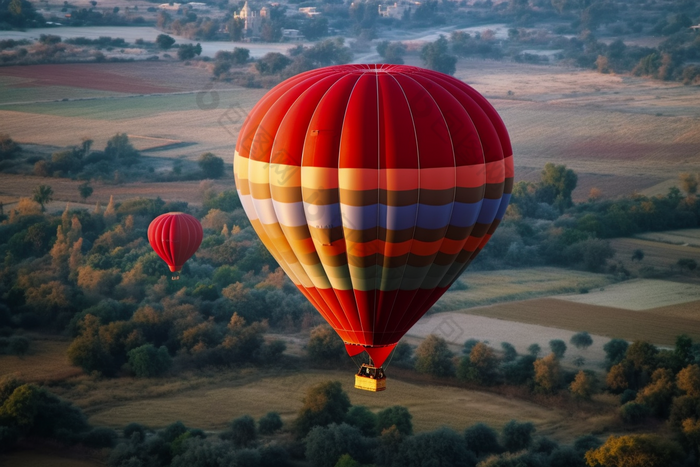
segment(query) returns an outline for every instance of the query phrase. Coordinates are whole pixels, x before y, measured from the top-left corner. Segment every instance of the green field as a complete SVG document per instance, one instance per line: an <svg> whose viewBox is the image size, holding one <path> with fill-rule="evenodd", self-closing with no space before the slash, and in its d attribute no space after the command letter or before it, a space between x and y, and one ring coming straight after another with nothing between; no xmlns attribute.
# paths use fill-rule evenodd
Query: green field
<svg viewBox="0 0 700 467"><path fill-rule="evenodd" d="M199 110L196 92L164 94L160 95L128 96L114 92L114 97L103 97L105 92L95 91L96 95L102 94L101 98L70 101L46 102L40 102L28 104L0 104L0 110L51 115L59 117L76 117L100 120L115 120L127 118L140 118L168 112L177 112ZM226 108L239 102L241 90L223 90L218 92L221 107ZM87 90L79 89L81 95ZM51 89L46 87L48 93L52 93ZM10 100L3 96L4 101ZM19 100L14 97L13 102Z"/></svg>
<svg viewBox="0 0 700 467"><path fill-rule="evenodd" d="M41 101L59 101L63 99L88 99L125 96L123 93L113 92L66 86L45 86L23 87L12 87L19 85L25 81L25 79L7 76L0 76L0 106L10 104L25 103Z"/></svg>

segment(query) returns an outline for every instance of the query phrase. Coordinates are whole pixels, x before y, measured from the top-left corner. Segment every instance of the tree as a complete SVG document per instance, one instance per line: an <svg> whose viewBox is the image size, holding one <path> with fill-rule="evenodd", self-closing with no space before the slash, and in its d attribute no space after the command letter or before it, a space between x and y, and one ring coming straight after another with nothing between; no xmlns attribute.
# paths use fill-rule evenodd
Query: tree
<svg viewBox="0 0 700 467"><path fill-rule="evenodd" d="M335 465L335 467L362 467L360 463L355 460L348 454L343 454L338 460L338 461Z"/></svg>
<svg viewBox="0 0 700 467"><path fill-rule="evenodd" d="M576 375L573 382L570 384L569 388L572 394L578 398L586 400L590 400L595 391L596 382L594 373L581 370Z"/></svg>
<svg viewBox="0 0 700 467"><path fill-rule="evenodd" d="M403 56L406 54L406 46L401 42L397 42L381 41L376 48L377 52L383 59L383 63L396 64L404 64Z"/></svg>
<svg viewBox="0 0 700 467"><path fill-rule="evenodd" d="M343 454L349 454L352 458L365 462L371 461L372 454L367 441L361 434L359 430L344 423L340 424L333 423L326 427L317 426L310 431L304 440L306 449L306 457L314 467L334 467Z"/></svg>
<svg viewBox="0 0 700 467"><path fill-rule="evenodd" d="M229 440L238 448L244 448L249 446L256 440L257 436L256 425L254 419L247 414L232 421L229 428L226 432L222 433L222 437Z"/></svg>
<svg viewBox="0 0 700 467"><path fill-rule="evenodd" d="M460 362L460 368L458 374L459 378L477 382L481 384L489 384L494 381L496 372L499 362L493 350L485 344L480 342L473 347L468 357L463 358Z"/></svg>
<svg viewBox="0 0 700 467"><path fill-rule="evenodd" d="M632 254L631 259L633 261L640 261L644 259L644 251L640 249L635 249Z"/></svg>
<svg viewBox="0 0 700 467"><path fill-rule="evenodd" d="M167 372L170 368L172 364L172 360L165 345L157 348L151 344L147 344L130 350L127 354L130 368L137 377L154 377L159 376Z"/></svg>
<svg viewBox="0 0 700 467"><path fill-rule="evenodd" d="M498 441L498 436L496 431L483 423L478 423L465 429L464 436L466 443L467 449L475 453L479 457L483 457L490 454L496 454L502 452L503 449Z"/></svg>
<svg viewBox="0 0 700 467"><path fill-rule="evenodd" d="M682 269L686 269L689 271L694 271L697 267L697 261L693 259L689 258L682 258L677 261L677 265Z"/></svg>
<svg viewBox="0 0 700 467"><path fill-rule="evenodd" d="M561 370L559 362L555 355L553 353L543 358L537 359L534 363L534 379L536 388L542 392L550 394L556 392L559 388L561 377Z"/></svg>
<svg viewBox="0 0 700 467"><path fill-rule="evenodd" d="M255 62L255 68L260 74L267 75L275 74L279 73L293 61L289 57L277 52L270 52Z"/></svg>
<svg viewBox="0 0 700 467"><path fill-rule="evenodd" d="M328 35L328 19L323 17L314 17L304 22L300 28L300 32L304 35L305 38L311 41L314 41Z"/></svg>
<svg viewBox="0 0 700 467"><path fill-rule="evenodd" d="M163 50L167 50L171 48L175 43L175 39L168 35L164 34L159 34L156 38L155 42L159 48Z"/></svg>
<svg viewBox="0 0 700 467"><path fill-rule="evenodd" d="M392 427L396 427L399 433L407 436L413 434L412 420L412 416L406 407L398 406L392 406L380 411L377 415L377 429L380 433Z"/></svg>
<svg viewBox="0 0 700 467"><path fill-rule="evenodd" d="M456 71L456 67L457 57L449 54L448 51L448 41L442 34L435 42L425 44L421 50L420 56L423 61L426 68L447 74L453 75Z"/></svg>
<svg viewBox="0 0 700 467"><path fill-rule="evenodd" d="M129 162L138 157L139 153L129 141L127 133L118 133L108 140L104 153L108 158L119 161Z"/></svg>
<svg viewBox="0 0 700 467"><path fill-rule="evenodd" d="M613 338L603 346L606 355L605 360L607 369L609 369L613 366L621 362L625 357L627 350L629 346L628 342L622 339Z"/></svg>
<svg viewBox="0 0 700 467"><path fill-rule="evenodd" d="M685 392L687 396L696 397L700 397L700 367L696 364L692 364L681 370L676 376L676 383L679 389Z"/></svg>
<svg viewBox="0 0 700 467"><path fill-rule="evenodd" d="M378 417L365 406L358 405L356 406L352 406L347 414L345 419L346 423L359 429L364 436L373 437L377 435L377 429Z"/></svg>
<svg viewBox="0 0 700 467"><path fill-rule="evenodd" d="M208 152L201 155L199 159L198 163L200 167L204 173L205 177L215 179L222 177L224 173L224 162L222 158L218 157L211 153Z"/></svg>
<svg viewBox="0 0 700 467"><path fill-rule="evenodd" d="M503 427L501 435L502 437L502 445L508 452L515 452L526 449L532 444L533 436L536 430L533 424L529 422L520 423L515 420L511 420Z"/></svg>
<svg viewBox="0 0 700 467"><path fill-rule="evenodd" d="M561 359L564 357L567 347L564 341L559 339L553 339L555 340L550 340L549 345L552 352L556 358Z"/></svg>
<svg viewBox="0 0 700 467"><path fill-rule="evenodd" d="M42 213L45 210L45 204L51 202L53 198L53 191L51 187L47 185L38 185L34 190L32 199L36 202L40 204Z"/></svg>
<svg viewBox="0 0 700 467"><path fill-rule="evenodd" d="M89 314L83 318L82 329L79 336L73 340L67 351L67 355L73 364L81 367L87 372L91 372L95 371L107 374L111 374L114 370L113 366L113 359L110 353L103 343L100 334L100 326L99 319L93 315Z"/></svg>
<svg viewBox="0 0 700 467"><path fill-rule="evenodd" d="M699 177L696 175L688 173L680 173L679 178L681 185L681 189L687 193L688 195L692 195L697 193L698 187Z"/></svg>
<svg viewBox="0 0 700 467"><path fill-rule="evenodd" d="M516 350L514 346L507 342L502 342L501 345L503 351L503 355L502 362L506 363L514 361L518 355Z"/></svg>
<svg viewBox="0 0 700 467"><path fill-rule="evenodd" d="M405 467L440 466L447 467L476 467L477 461L475 454L468 450L462 437L452 429L444 427L431 432L423 433L408 438L401 444L393 465Z"/></svg>
<svg viewBox="0 0 700 467"><path fill-rule="evenodd" d="M312 329L307 347L307 351L310 357L315 360L332 361L336 361L342 356L345 351L344 343L330 326L323 324Z"/></svg>
<svg viewBox="0 0 700 467"><path fill-rule="evenodd" d="M190 44L181 44L177 51L177 55L180 60L188 60L193 58L201 54L202 50L201 46L198 42L196 45Z"/></svg>
<svg viewBox="0 0 700 467"><path fill-rule="evenodd" d="M572 206L573 202L571 196L577 184L578 178L573 170L567 169L565 165L556 165L552 163L546 163L541 175L540 186L537 191L537 195L540 201L554 205L561 210Z"/></svg>
<svg viewBox="0 0 700 467"><path fill-rule="evenodd" d="M342 389L341 383L336 381L330 382L331 381L315 385L308 389L301 408L294 423L294 430L298 438L303 438L315 426L326 426L332 423L342 423L351 405L348 396Z"/></svg>
<svg viewBox="0 0 700 467"><path fill-rule="evenodd" d="M419 345L415 352L416 358L415 369L420 373L424 373L439 377L446 377L454 375L455 371L452 361L453 354L449 349L445 340L433 334L431 334Z"/></svg>
<svg viewBox="0 0 700 467"><path fill-rule="evenodd" d="M585 456L588 466L593 467L667 467L683 458L683 452L678 444L655 435L644 434L640 435L613 436L609 437L604 444L597 449L586 452Z"/></svg>
<svg viewBox="0 0 700 467"><path fill-rule="evenodd" d="M80 195L83 200L85 200L93 194L93 187L90 186L89 182L86 182L80 185L79 184L78 190Z"/></svg>
<svg viewBox="0 0 700 467"><path fill-rule="evenodd" d="M541 351L541 347L538 343L533 343L527 349L529 354L534 357L538 357Z"/></svg>
<svg viewBox="0 0 700 467"><path fill-rule="evenodd" d="M586 349L592 345L593 340L588 332L584 331L575 334L571 337L570 342L573 345L578 349Z"/></svg>
<svg viewBox="0 0 700 467"><path fill-rule="evenodd" d="M0 134L0 161L12 158L21 153L22 149L16 142L12 140L8 134Z"/></svg>
<svg viewBox="0 0 700 467"><path fill-rule="evenodd" d="M259 419L258 424L258 430L260 434L264 435L268 435L273 434L282 428L283 424L282 420L280 416L277 412L269 412L264 416Z"/></svg>

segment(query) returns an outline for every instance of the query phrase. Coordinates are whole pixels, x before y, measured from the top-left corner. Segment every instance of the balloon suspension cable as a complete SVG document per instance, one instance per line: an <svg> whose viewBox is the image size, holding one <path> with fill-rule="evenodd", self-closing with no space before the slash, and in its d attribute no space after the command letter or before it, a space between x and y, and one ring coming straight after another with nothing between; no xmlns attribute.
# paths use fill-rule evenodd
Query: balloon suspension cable
<svg viewBox="0 0 700 467"><path fill-rule="evenodd" d="M353 362L358 367L358 371L361 367L361 363L358 363L356 359L357 357L357 355L350 357Z"/></svg>
<svg viewBox="0 0 700 467"><path fill-rule="evenodd" d="M384 370L386 371L388 368L395 354L396 350L396 345L392 350L389 357L387 362L383 365Z"/></svg>

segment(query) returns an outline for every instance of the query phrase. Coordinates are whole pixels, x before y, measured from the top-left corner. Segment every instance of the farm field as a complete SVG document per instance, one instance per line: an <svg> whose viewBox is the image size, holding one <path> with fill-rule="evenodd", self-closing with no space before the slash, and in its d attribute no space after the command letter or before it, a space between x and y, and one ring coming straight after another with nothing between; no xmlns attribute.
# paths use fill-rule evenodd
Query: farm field
<svg viewBox="0 0 700 467"><path fill-rule="evenodd" d="M682 245L641 238L617 238L610 241L612 248L616 250L615 258L622 261L627 269L634 273L639 273L639 270L645 267L652 267L661 272L671 270L675 272L680 272L676 262L680 259L688 258L700 260L700 248L689 245ZM672 279L700 284L700 277L685 275L681 276L677 275ZM634 251L639 249L645 253L642 261L631 261ZM661 233L655 233L649 235L664 235Z"/></svg>
<svg viewBox="0 0 700 467"><path fill-rule="evenodd" d="M452 289L441 298L432 309L436 311L454 311L472 307L488 305L499 302L528 299L559 294L576 292L583 288L597 288L607 286L612 281L606 275L551 267L532 267L534 268L511 269L492 271L478 271L468 270L457 280L466 286L466 290L458 290Z"/></svg>
<svg viewBox="0 0 700 467"><path fill-rule="evenodd" d="M465 340L474 339L487 343L497 351L501 350L500 342L507 342L513 345L520 354L527 354L529 345L536 343L542 348L541 356L549 354L549 340L560 339L568 343L573 334L579 331L588 330L587 326L573 329L574 324L570 320L567 327L557 326L558 322L548 323L545 319L510 317L505 318L503 312L488 316L488 310L494 307L498 309L506 305L495 305L471 314L454 312L433 314L422 318L409 332L407 342L418 345L422 339L433 333L453 344L453 350L460 355ZM571 345L562 361L563 365L574 368L573 361L576 357L583 356L586 362L585 368L598 372L606 357L602 347L609 341L609 337L592 334L594 344L584 351L579 351ZM510 305L529 302L516 302ZM523 314L528 312L523 310Z"/></svg>
<svg viewBox="0 0 700 467"><path fill-rule="evenodd" d="M698 309L699 302L690 302L678 305L660 307L643 311L636 311L562 300L557 297L505 303L484 307L472 308L459 311L463 314L480 316L502 320L506 323L510 321L575 331L585 331L610 338L620 338L628 340L646 340L658 345L672 346L675 342L676 335L687 334L695 340L700 340L700 314L691 310Z"/></svg>
<svg viewBox="0 0 700 467"><path fill-rule="evenodd" d="M541 406L528 402L476 391L441 386L421 385L389 378L387 391L380 393L370 393L353 389L353 370L344 372L311 370L303 373L275 376L255 376L239 381L232 380L220 386L180 392L169 396L118 403L108 407L91 409L90 423L120 428L133 420L156 428L181 420L186 425L211 430L220 430L233 419L246 414L257 418L271 411L278 411L286 423L292 420L301 406L304 393L309 386L330 380L340 380L353 405L364 405L375 411L391 405L402 405L410 408L415 431L420 432L448 425L459 431L474 423L485 422L499 428L513 418L534 421L539 433L566 440L592 432L607 420L605 416L583 416Z"/></svg>
<svg viewBox="0 0 700 467"><path fill-rule="evenodd" d="M30 335L31 342L29 354L24 356L0 355L0 379L6 375L13 375L23 381L32 382L55 381L82 374L84 372L79 368L72 366L67 357L66 352L71 342L54 337L34 336Z"/></svg>
<svg viewBox="0 0 700 467"><path fill-rule="evenodd" d="M650 232L636 235L635 237L641 239L670 244L700 248L700 229L683 229L679 230L676 230L660 232ZM700 255L700 250L697 250L697 254Z"/></svg>
<svg viewBox="0 0 700 467"><path fill-rule="evenodd" d="M661 280L637 279L611 285L601 290L591 290L588 294L560 295L556 299L585 304L627 309L638 311L691 302L700 300L700 286Z"/></svg>
<svg viewBox="0 0 700 467"><path fill-rule="evenodd" d="M14 452L10 456L4 455L0 455L0 464L4 467L94 467L105 466L104 462L97 460L67 457L65 451L46 451L38 452L35 450L19 450Z"/></svg>

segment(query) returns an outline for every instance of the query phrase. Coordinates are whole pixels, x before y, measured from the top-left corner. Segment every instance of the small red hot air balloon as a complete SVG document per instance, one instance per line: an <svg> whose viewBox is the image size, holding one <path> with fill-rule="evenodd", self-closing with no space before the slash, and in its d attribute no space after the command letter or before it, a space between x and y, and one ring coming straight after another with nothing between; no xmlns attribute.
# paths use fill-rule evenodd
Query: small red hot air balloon
<svg viewBox="0 0 700 467"><path fill-rule="evenodd" d="M194 217L188 214L180 212L171 212L159 216L152 221L148 229L148 236L149 242L154 250L169 266L174 280L179 279L179 272L184 264L197 250L202 242L203 230L199 221Z"/></svg>

